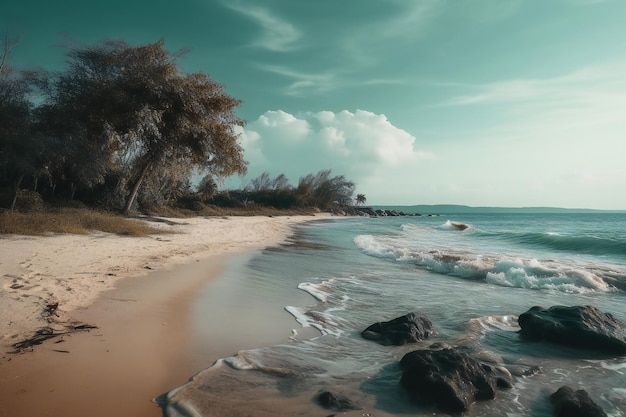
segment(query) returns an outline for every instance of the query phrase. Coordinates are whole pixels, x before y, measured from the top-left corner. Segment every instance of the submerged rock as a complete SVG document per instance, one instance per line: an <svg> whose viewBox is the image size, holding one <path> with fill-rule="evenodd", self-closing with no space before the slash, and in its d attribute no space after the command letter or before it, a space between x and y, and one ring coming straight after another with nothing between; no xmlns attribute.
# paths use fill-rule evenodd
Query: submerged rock
<svg viewBox="0 0 626 417"><path fill-rule="evenodd" d="M592 306L554 306L547 309L535 306L519 316L518 321L521 328L520 335L528 340L539 341L544 341L581 348L614 353L626 354L626 325L613 317L610 313L605 313Z"/></svg>
<svg viewBox="0 0 626 417"><path fill-rule="evenodd" d="M495 398L497 388L512 388L512 383L510 374L498 368L479 362L457 348L437 350L419 350L408 353L402 358L400 365L403 371L400 383L412 399L419 403L426 404L434 404L443 412L456 413L466 411L473 402L483 400L489 400Z"/></svg>
<svg viewBox="0 0 626 417"><path fill-rule="evenodd" d="M330 409L341 412L352 410L359 410L363 408L348 398L341 394L336 393L328 391L324 391L318 395L317 399L320 405L325 408Z"/></svg>
<svg viewBox="0 0 626 417"><path fill-rule="evenodd" d="M370 340L376 341L384 345L403 345L409 343L413 343L427 338L433 333L432 322L427 318L414 313L410 313L387 322L379 322L372 325L365 329L361 334L363 338Z"/></svg>
<svg viewBox="0 0 626 417"><path fill-rule="evenodd" d="M550 396L550 401L552 402L555 417L608 417L602 408L593 401L585 390L579 390L575 391L571 388L567 386L563 386Z"/></svg>

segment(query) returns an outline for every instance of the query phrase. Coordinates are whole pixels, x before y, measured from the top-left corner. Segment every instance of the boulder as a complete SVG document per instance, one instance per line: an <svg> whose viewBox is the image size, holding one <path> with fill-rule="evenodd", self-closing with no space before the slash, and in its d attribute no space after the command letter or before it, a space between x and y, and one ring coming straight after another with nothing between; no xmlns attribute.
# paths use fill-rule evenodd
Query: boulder
<svg viewBox="0 0 626 417"><path fill-rule="evenodd" d="M605 313L592 306L554 306L547 309L535 306L519 316L518 321L520 328L520 335L528 340L537 341L546 341L559 344L605 352L626 354L626 325L613 317L610 313Z"/></svg>
<svg viewBox="0 0 626 417"><path fill-rule="evenodd" d="M567 386L563 386L550 396L550 400L553 405L553 409L555 417L608 417L602 408L593 401L585 390L579 390L575 391L571 388Z"/></svg>
<svg viewBox="0 0 626 417"><path fill-rule="evenodd" d="M433 333L432 322L427 318L414 313L410 313L386 322L380 322L373 324L365 329L361 334L363 338L370 340L376 341L384 345L402 345L415 342L426 339Z"/></svg>
<svg viewBox="0 0 626 417"><path fill-rule="evenodd" d="M442 412L453 413L465 412L473 402L481 400L489 400L495 398L497 388L508 388L513 387L510 374L492 366L480 362L456 348L449 348L440 350L419 350L408 353L402 358L400 365L403 372L400 383L414 401L423 404L435 404Z"/></svg>

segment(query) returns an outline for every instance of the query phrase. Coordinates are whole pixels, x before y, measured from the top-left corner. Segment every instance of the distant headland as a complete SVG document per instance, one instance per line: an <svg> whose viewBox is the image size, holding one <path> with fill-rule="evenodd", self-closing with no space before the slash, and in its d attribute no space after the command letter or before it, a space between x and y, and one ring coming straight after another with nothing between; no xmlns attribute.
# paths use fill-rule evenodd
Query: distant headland
<svg viewBox="0 0 626 417"><path fill-rule="evenodd" d="M442 204L440 205L380 205L372 206L373 209L395 210L410 214L418 213L423 214L553 214L580 213L621 213L626 214L626 210L605 210L578 208L537 207L475 207L463 205L452 205Z"/></svg>

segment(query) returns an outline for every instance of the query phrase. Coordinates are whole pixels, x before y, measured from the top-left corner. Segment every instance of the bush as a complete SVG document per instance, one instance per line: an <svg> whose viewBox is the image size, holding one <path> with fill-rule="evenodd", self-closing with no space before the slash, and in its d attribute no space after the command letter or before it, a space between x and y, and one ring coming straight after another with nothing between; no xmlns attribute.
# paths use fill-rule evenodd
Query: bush
<svg viewBox="0 0 626 417"><path fill-rule="evenodd" d="M28 190L20 190L17 195L15 210L24 213L35 212L39 212L44 211L45 207L43 200L40 194L34 191Z"/></svg>

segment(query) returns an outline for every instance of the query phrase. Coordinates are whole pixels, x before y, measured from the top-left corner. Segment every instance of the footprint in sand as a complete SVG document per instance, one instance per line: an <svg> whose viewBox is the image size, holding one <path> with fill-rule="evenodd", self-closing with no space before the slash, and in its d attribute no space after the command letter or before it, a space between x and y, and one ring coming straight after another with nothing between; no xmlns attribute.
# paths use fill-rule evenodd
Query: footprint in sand
<svg viewBox="0 0 626 417"><path fill-rule="evenodd" d="M40 292L44 290L43 286L36 284L32 284L29 279L18 276L6 274L5 277L10 279L3 283L2 288L9 293L22 293L26 291L35 292Z"/></svg>

